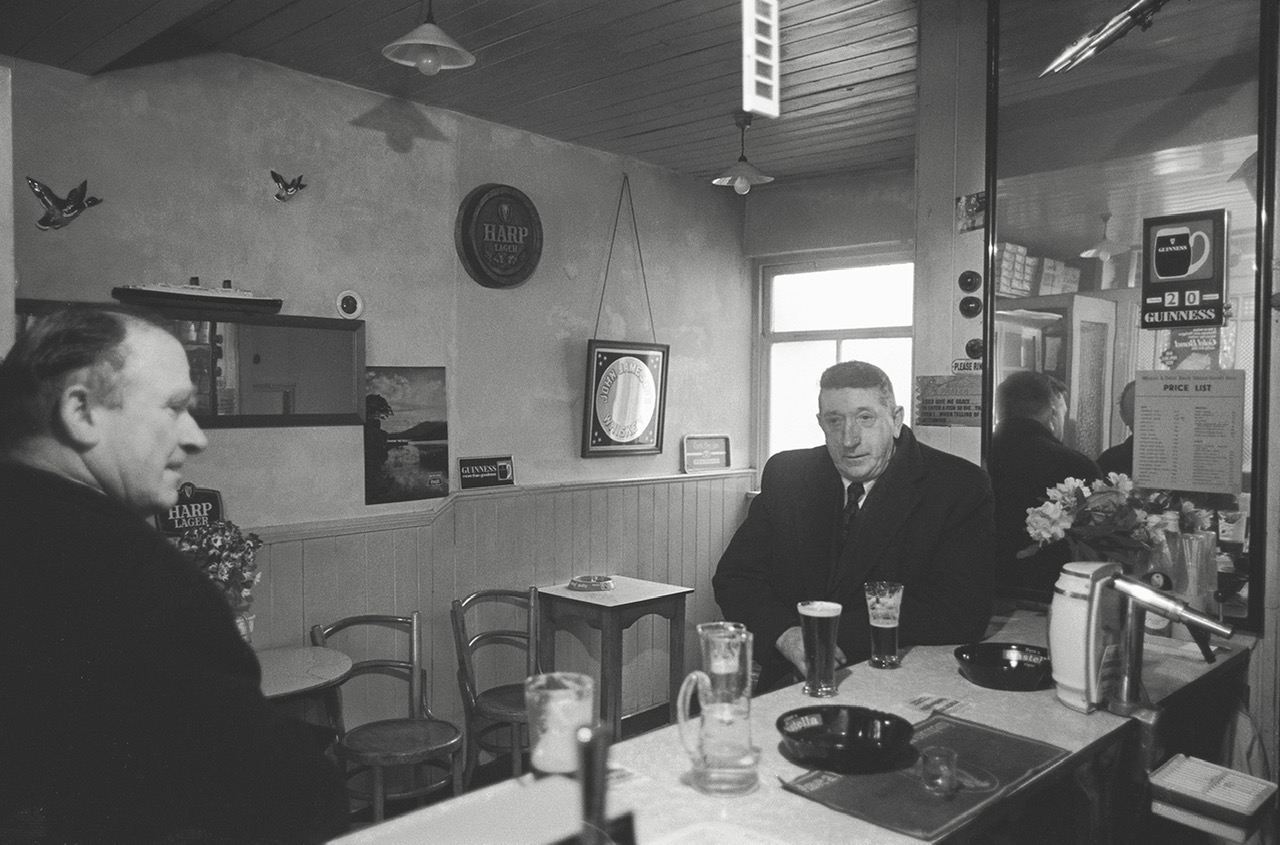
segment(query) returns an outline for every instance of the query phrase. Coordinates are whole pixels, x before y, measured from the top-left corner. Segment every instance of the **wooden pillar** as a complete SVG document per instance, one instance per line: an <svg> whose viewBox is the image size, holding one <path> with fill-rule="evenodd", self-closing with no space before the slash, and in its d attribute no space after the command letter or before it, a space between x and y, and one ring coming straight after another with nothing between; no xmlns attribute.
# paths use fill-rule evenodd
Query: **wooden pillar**
<svg viewBox="0 0 1280 845"><path fill-rule="evenodd" d="M959 312L959 302L967 294L958 287L958 277L966 270L983 271L984 230L956 232L956 197L982 192L985 179L985 96L987 4L984 0L930 0L919 7L918 81L919 85L916 154L916 238L913 372L919 375L950 375L953 360L966 358L965 345L970 339L982 337L982 316L964 317ZM915 427L921 440L979 463L982 431L976 427Z"/></svg>

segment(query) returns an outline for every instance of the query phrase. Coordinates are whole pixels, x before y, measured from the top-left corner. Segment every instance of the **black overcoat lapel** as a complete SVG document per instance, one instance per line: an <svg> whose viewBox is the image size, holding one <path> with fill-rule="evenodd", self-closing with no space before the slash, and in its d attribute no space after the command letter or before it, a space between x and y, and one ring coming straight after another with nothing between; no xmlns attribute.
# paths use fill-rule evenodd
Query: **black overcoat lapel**
<svg viewBox="0 0 1280 845"><path fill-rule="evenodd" d="M921 462L914 438L905 428L897 443L894 455L885 471L872 488L859 512L851 541L845 549L833 578L831 592L836 602L863 600L860 587L877 568L886 579L897 573L896 561L886 557L897 545L894 541L918 506L923 492L920 488Z"/></svg>
<svg viewBox="0 0 1280 845"><path fill-rule="evenodd" d="M795 498L792 512L796 521L797 537L808 538L806 555L813 560L803 562L796 568L805 578L803 595L816 600L829 598L832 578L836 568L833 564L833 553L837 527L844 502L844 483L824 447L820 457L815 459L817 469L801 489L794 491Z"/></svg>

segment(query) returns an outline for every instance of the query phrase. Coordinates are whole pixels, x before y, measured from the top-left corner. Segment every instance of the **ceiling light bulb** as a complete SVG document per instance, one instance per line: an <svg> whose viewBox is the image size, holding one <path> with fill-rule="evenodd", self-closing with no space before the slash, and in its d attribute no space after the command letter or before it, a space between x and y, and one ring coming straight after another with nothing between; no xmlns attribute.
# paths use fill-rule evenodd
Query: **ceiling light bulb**
<svg viewBox="0 0 1280 845"><path fill-rule="evenodd" d="M420 57L415 64L416 68L424 75L429 76L433 76L437 74L441 68L442 63L438 48L430 46L424 46Z"/></svg>
<svg viewBox="0 0 1280 845"><path fill-rule="evenodd" d="M734 191L740 195L746 195L751 189L751 181L742 175L734 179L733 184Z"/></svg>

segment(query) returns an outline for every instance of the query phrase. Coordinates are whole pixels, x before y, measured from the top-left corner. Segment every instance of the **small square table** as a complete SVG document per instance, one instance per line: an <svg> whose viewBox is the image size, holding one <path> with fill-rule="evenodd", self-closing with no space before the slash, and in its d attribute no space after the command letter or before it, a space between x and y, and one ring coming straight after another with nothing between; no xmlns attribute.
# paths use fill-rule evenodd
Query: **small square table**
<svg viewBox="0 0 1280 845"><path fill-rule="evenodd" d="M341 732L336 699L336 689L350 674L353 664L350 657L338 650L319 646L290 646L264 649L256 652L261 668L261 690L267 700L280 701L300 697L323 696L326 720L330 727Z"/></svg>
<svg viewBox="0 0 1280 845"><path fill-rule="evenodd" d="M622 633L642 617L653 614L667 618L669 626L669 722L675 723L678 693L684 677L684 632L686 595L693 592L692 588L648 581L622 576L613 576L614 589L590 591L571 590L565 585L538 587L537 598L539 611L538 652L542 671L554 671L555 634L568 619L577 618L600 632L600 713L602 722L610 726L615 742L621 738Z"/></svg>

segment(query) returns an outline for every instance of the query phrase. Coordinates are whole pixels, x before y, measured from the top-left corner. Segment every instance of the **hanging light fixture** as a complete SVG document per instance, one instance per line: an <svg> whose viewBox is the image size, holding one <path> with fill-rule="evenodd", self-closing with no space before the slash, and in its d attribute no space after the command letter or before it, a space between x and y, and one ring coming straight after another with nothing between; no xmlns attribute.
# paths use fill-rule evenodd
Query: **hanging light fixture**
<svg viewBox="0 0 1280 845"><path fill-rule="evenodd" d="M422 23L411 32L383 48L383 55L391 61L416 68L425 75L431 76L443 69L463 68L474 64L476 58L444 32L434 21L431 0L426 0L426 15Z"/></svg>
<svg viewBox="0 0 1280 845"><path fill-rule="evenodd" d="M1134 0L1123 10L1092 29L1067 46L1061 54L1038 75L1042 78L1047 75L1067 71L1085 62L1136 27L1146 30L1152 25L1153 17L1169 0Z"/></svg>
<svg viewBox="0 0 1280 845"><path fill-rule="evenodd" d="M765 175L757 168L748 162L745 153L745 131L751 124L752 114L743 111L735 116L735 123L740 128L741 142L741 151L739 159L716 178L712 180L713 185L732 186L739 195L747 194L753 185L773 181L773 177Z"/></svg>

